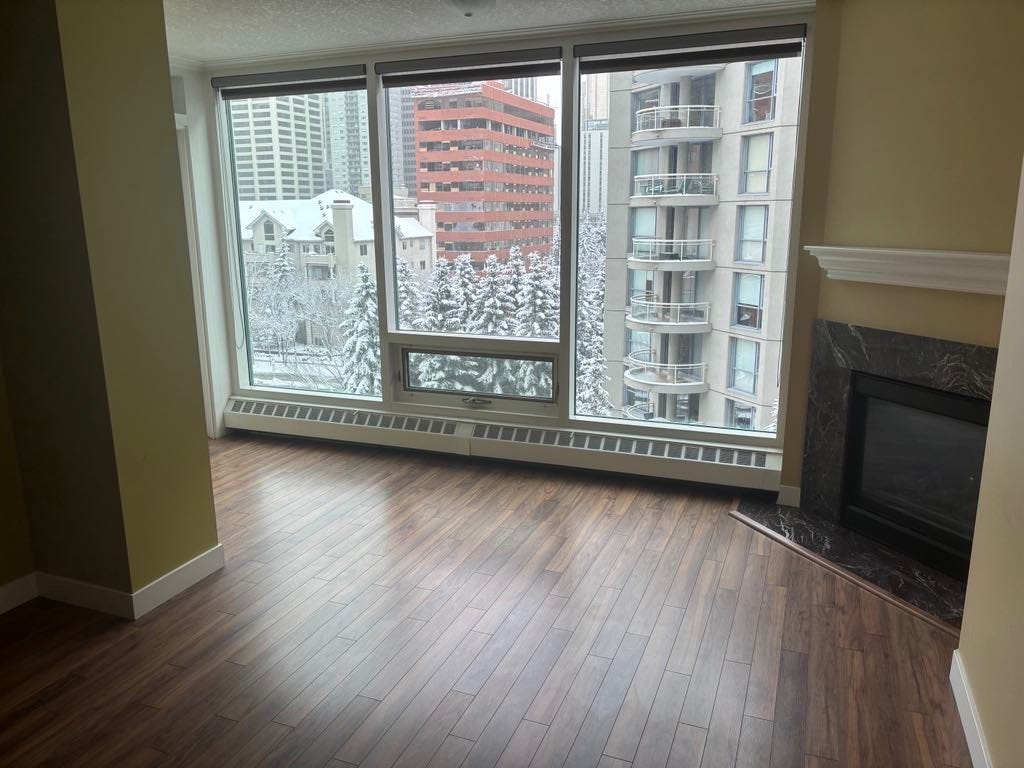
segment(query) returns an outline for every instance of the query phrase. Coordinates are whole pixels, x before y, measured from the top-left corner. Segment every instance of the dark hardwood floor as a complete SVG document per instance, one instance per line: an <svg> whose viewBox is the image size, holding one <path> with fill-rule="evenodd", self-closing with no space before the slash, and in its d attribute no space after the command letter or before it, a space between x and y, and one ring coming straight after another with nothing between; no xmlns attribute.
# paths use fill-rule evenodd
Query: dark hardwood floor
<svg viewBox="0 0 1024 768"><path fill-rule="evenodd" d="M134 624L38 599L0 618L0 765L107 766L500 766L692 767L965 766L970 765L947 678L954 637L753 531L727 514L736 502L729 496L667 485L426 455L238 436L210 444L225 569Z"/></svg>

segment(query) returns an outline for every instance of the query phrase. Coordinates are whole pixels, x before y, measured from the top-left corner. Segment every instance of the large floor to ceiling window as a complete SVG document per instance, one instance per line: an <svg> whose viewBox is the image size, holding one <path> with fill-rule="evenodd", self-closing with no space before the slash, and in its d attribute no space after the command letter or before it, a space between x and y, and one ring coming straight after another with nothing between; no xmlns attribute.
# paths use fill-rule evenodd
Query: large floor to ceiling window
<svg viewBox="0 0 1024 768"><path fill-rule="evenodd" d="M776 431L801 71L799 40L764 49L778 55L741 60L733 50L717 64L714 51L661 48L578 55L580 76L566 84L560 48L473 57L377 63L374 72L321 83L259 84L259 78L222 89L225 141L232 178L246 370L238 373L243 386L379 399L385 407L454 409L472 418L490 412L579 423L597 420L605 429L660 428L673 431L707 428ZM578 112L567 115L561 99L571 86Z"/></svg>
<svg viewBox="0 0 1024 768"><path fill-rule="evenodd" d="M604 205L581 204L578 211L576 413L671 425L776 431L793 179L799 106L800 58L792 58L649 68L640 55L631 69L612 59L604 72L599 61L583 69L580 92L602 97L581 99L580 136L598 127L608 133ZM593 172L581 164L579 184Z"/></svg>

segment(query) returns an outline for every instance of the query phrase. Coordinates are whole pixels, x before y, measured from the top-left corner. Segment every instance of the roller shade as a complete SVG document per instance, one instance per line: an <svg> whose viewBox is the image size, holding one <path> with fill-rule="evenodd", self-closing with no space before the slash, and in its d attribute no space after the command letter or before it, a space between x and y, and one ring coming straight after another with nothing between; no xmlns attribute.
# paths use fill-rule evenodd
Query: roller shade
<svg viewBox="0 0 1024 768"><path fill-rule="evenodd" d="M695 66L744 61L750 61L785 58L801 55L807 26L801 24L687 35L576 45L573 53L580 61L580 74L601 72L649 69L677 66Z"/></svg>
<svg viewBox="0 0 1024 768"><path fill-rule="evenodd" d="M380 62L375 65L375 73L381 75L384 87L399 87L441 82L461 82L555 75L560 73L561 49L556 47L534 49L386 62Z"/></svg>
<svg viewBox="0 0 1024 768"><path fill-rule="evenodd" d="M260 98L285 95L361 89L366 88L366 69L364 64L290 71L215 77L211 79L212 86L220 91L221 96L226 100L248 98Z"/></svg>

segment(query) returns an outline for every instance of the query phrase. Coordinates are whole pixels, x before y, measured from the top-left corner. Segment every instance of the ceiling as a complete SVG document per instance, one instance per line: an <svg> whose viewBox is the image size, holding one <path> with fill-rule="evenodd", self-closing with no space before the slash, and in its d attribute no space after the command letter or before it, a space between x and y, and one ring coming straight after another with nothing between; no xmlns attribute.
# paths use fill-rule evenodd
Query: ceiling
<svg viewBox="0 0 1024 768"><path fill-rule="evenodd" d="M454 42L483 34L536 30L612 22L626 18L632 23L644 18L760 9L766 10L794 4L783 0L579 0L164 0L169 50L173 58L208 63L240 61L331 51L336 52L347 47L369 48L429 40ZM472 17L464 16L463 4L471 7Z"/></svg>

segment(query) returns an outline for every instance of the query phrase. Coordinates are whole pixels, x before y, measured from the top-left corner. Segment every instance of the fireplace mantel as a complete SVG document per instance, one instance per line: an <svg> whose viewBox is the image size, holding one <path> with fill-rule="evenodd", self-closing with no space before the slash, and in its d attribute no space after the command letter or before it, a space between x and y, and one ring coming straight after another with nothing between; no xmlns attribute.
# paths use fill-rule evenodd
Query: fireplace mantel
<svg viewBox="0 0 1024 768"><path fill-rule="evenodd" d="M815 256L829 279L991 295L1005 295L1010 254L998 253L810 245L804 249Z"/></svg>

